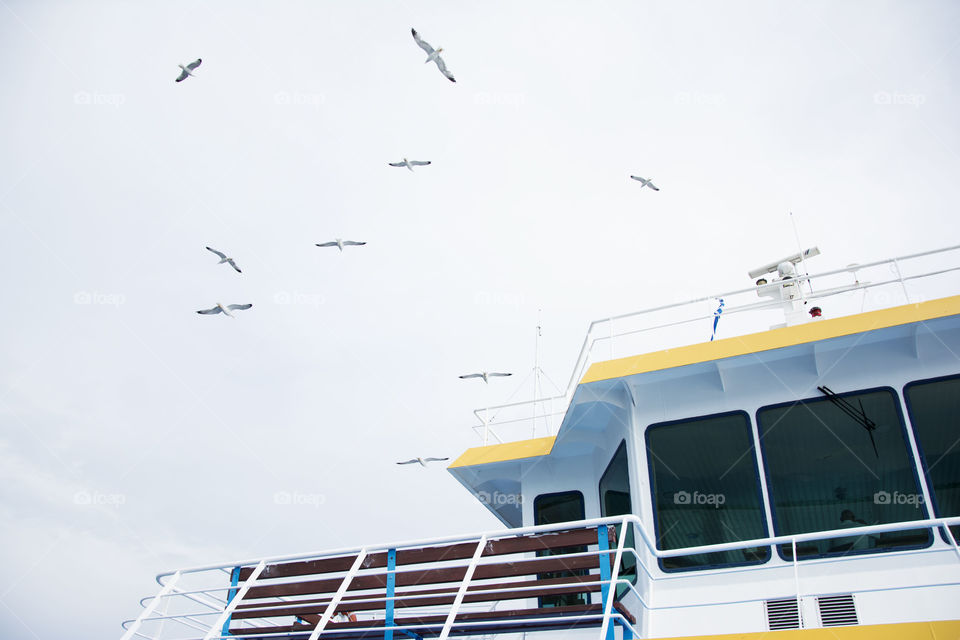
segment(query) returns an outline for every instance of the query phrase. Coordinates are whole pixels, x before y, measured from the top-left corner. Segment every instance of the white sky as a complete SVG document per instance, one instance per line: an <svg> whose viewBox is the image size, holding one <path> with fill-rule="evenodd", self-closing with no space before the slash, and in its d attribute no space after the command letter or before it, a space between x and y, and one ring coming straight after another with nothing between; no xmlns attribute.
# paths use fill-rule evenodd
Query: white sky
<svg viewBox="0 0 960 640"><path fill-rule="evenodd" d="M7 638L119 638L121 620L138 614L137 599L155 591L154 573L178 566L497 527L497 522L441 468L396 467L394 461L419 455L452 456L475 444L469 411L487 401L483 384L456 375L482 369L516 371L516 378L491 383L489 401L505 401L532 367L537 309L543 309L542 368L565 384L590 319L749 285L745 271L796 250L787 211L794 210L802 241L824 251L812 268L822 270L956 243L960 133L957 116L960 5L953 2L378 2L49 2L0 0L0 123L0 269L5 274L0 332L0 637ZM410 26L443 53L458 83L447 82L413 42ZM194 314L217 303L254 302L235 320ZM340 236L370 243L342 254L312 245ZM176 64L203 58L197 77L175 85ZM244 274L217 265L205 244L235 256ZM405 157L434 161L413 173L386 165ZM277 492L307 496L313 504L277 505ZM662 191L642 190L630 173L652 177Z"/></svg>

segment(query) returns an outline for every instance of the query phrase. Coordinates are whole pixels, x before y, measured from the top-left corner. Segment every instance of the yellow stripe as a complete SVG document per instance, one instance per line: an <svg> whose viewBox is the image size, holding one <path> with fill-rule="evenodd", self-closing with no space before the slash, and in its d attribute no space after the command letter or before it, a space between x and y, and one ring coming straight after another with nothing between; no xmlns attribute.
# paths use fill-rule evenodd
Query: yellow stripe
<svg viewBox="0 0 960 640"><path fill-rule="evenodd" d="M451 464L449 468L462 467L506 461L546 455L551 453L556 437L552 436L515 442L470 448Z"/></svg>
<svg viewBox="0 0 960 640"><path fill-rule="evenodd" d="M581 383L587 383L726 358L780 348L953 315L960 314L960 295L921 303L902 306L833 319L821 320L795 326L771 330L764 332L596 363L589 368Z"/></svg>
<svg viewBox="0 0 960 640"><path fill-rule="evenodd" d="M960 637L960 621L939 621L932 622L836 627L817 629L787 630L740 634L701 636L685 636L681 638L665 638L659 640L789 640L793 639L816 640L956 640Z"/></svg>

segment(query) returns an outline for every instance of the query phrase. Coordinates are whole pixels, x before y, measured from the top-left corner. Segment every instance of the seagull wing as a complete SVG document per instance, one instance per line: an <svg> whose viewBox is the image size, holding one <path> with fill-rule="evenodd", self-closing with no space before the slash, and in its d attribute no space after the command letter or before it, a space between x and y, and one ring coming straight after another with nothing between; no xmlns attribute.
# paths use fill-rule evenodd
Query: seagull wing
<svg viewBox="0 0 960 640"><path fill-rule="evenodd" d="M202 60L198 58L197 60L193 62L186 65L186 68L191 71L197 68L201 64Z"/></svg>
<svg viewBox="0 0 960 640"><path fill-rule="evenodd" d="M652 183L653 182L647 181L646 185L655 191L658 191L661 190Z"/></svg>
<svg viewBox="0 0 960 640"><path fill-rule="evenodd" d="M179 82L178 83L182 81L188 77L188 75L186 71L181 71L180 75L176 78L175 82Z"/></svg>
<svg viewBox="0 0 960 640"><path fill-rule="evenodd" d="M227 309L232 310L245 310L249 309L253 306L251 302L247 304L233 304L227 305Z"/></svg>
<svg viewBox="0 0 960 640"><path fill-rule="evenodd" d="M337 242L335 241L330 241L332 242L320 243L316 244L317 247L330 247L337 246Z"/></svg>
<svg viewBox="0 0 960 640"><path fill-rule="evenodd" d="M407 166L404 164L406 163L400 162L396 163L389 163L388 162L389 166L398 167L403 167Z"/></svg>
<svg viewBox="0 0 960 640"><path fill-rule="evenodd" d="M241 269L238 267L232 258L228 259L227 258L227 263L235 269L238 273L242 273Z"/></svg>
<svg viewBox="0 0 960 640"><path fill-rule="evenodd" d="M448 457L440 458L431 457L427 457L423 459L425 462L440 461L445 461L450 459Z"/></svg>
<svg viewBox="0 0 960 640"><path fill-rule="evenodd" d="M481 378L484 376L483 375L479 373L475 373L473 374L462 375L458 377L462 379L477 378Z"/></svg>
<svg viewBox="0 0 960 640"><path fill-rule="evenodd" d="M221 309L218 307L213 307L215 308L204 310L198 310L197 313L199 314L208 315L217 314L221 313Z"/></svg>
<svg viewBox="0 0 960 640"><path fill-rule="evenodd" d="M501 373L491 372L487 374L489 378L490 377L494 376L501 377L511 376L513 374L511 373Z"/></svg>
<svg viewBox="0 0 960 640"><path fill-rule="evenodd" d="M410 161L410 164L414 166L423 166L430 165L432 161L420 161L412 160L414 161Z"/></svg>
<svg viewBox="0 0 960 640"><path fill-rule="evenodd" d="M438 67L442 74L446 77L452 82L457 82L452 74L447 68L445 63L442 58L438 56L435 60Z"/></svg>
<svg viewBox="0 0 960 640"><path fill-rule="evenodd" d="M227 257L225 254L208 246L205 248L215 254L221 259L226 259Z"/></svg>
<svg viewBox="0 0 960 640"><path fill-rule="evenodd" d="M644 179L637 176L631 175L630 174L630 178L631 178L638 181L644 182Z"/></svg>
<svg viewBox="0 0 960 640"><path fill-rule="evenodd" d="M400 462L395 463L399 465L404 465L417 463L420 462L416 459L411 459L411 460Z"/></svg>
<svg viewBox="0 0 960 640"><path fill-rule="evenodd" d="M353 246L361 246L366 244L366 242L362 242L352 241L346 240L348 241L343 241L343 245L348 246L346 245Z"/></svg>
<svg viewBox="0 0 960 640"><path fill-rule="evenodd" d="M434 52L434 48L419 37L419 36L415 29L411 28L411 32L415 41L419 47L425 51L429 55Z"/></svg>

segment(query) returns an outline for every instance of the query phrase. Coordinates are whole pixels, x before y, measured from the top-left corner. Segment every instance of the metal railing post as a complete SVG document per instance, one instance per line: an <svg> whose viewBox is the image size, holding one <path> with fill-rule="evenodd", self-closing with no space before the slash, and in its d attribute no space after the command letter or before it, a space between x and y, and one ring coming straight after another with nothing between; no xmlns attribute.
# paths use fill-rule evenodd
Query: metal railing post
<svg viewBox="0 0 960 640"><path fill-rule="evenodd" d="M386 599L384 627L385 625L384 640L393 640L394 636L394 630L390 627L394 626L395 597L396 565L396 560L397 550L394 548L388 550L388 558L386 584Z"/></svg>
<svg viewBox="0 0 960 640"><path fill-rule="evenodd" d="M795 588L797 607L798 620L799 628L804 628L802 609L802 602L800 590L797 552L796 539L795 537L791 539L792 551L792 555L794 574Z"/></svg>
<svg viewBox="0 0 960 640"><path fill-rule="evenodd" d="M130 640L137 632L144 620L150 616L164 599L168 596L181 576L181 572L177 571L171 577L168 583L164 585L151 602L136 619L126 631L120 640Z"/></svg>
<svg viewBox="0 0 960 640"><path fill-rule="evenodd" d="M351 581L359 571L367 554L367 550L364 546L358 554L348 572L341 583L337 591L326 608L319 622L309 637L309 640L317 640L333 616L340 601L347 590Z"/></svg>
<svg viewBox="0 0 960 640"><path fill-rule="evenodd" d="M237 587L239 581L240 567L238 566L231 571L231 587ZM228 616L224 622L221 631L221 636L226 636L230 635L229 628L232 616ZM227 601L228 606L236 595L238 589L232 589L228 592Z"/></svg>
<svg viewBox="0 0 960 640"><path fill-rule="evenodd" d="M448 615L438 640L447 640L460 607L479 560L482 555L487 543L487 536L485 534L480 537L477 547L465 573L464 578L459 588L454 602Z"/></svg>
<svg viewBox="0 0 960 640"><path fill-rule="evenodd" d="M616 587L619 574L619 568L622 561L622 555L627 534L628 522L626 518L622 521L617 543L617 548L611 573L608 562L601 562L601 580L605 580L603 576L605 566L609 584L601 584L601 590L604 609L601 630L599 637L602 640L615 640L615 628L610 625L610 617L617 591ZM601 545L601 552L609 548L607 537L604 532ZM625 639L628 633L628 627L623 625ZM606 530L606 525L599 527ZM605 554L608 559L609 554Z"/></svg>
<svg viewBox="0 0 960 640"><path fill-rule="evenodd" d="M256 581L266 565L265 560L261 560L240 589L226 605L222 613L211 627L204 637L204 640L210 640L215 637L219 637L216 633L227 624L234 610L239 603Z"/></svg>

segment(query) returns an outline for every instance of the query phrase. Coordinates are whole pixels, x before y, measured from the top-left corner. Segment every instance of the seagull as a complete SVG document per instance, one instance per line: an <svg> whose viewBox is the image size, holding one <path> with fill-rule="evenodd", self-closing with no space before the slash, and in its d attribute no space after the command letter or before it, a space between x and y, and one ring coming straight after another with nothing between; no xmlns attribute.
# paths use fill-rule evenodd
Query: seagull
<svg viewBox="0 0 960 640"><path fill-rule="evenodd" d="M444 48L434 50L433 47L420 38L415 29L411 28L411 32L417 44L421 48L428 54L428 58L425 60L425 64L431 62L435 62L442 74L452 82L456 82L453 75L447 68L440 54Z"/></svg>
<svg viewBox="0 0 960 640"><path fill-rule="evenodd" d="M217 255L220 259L219 264L227 263L236 271L239 273L242 273L241 269L238 267L233 259L228 257L223 253L212 248L207 245L206 249Z"/></svg>
<svg viewBox="0 0 960 640"><path fill-rule="evenodd" d="M252 303L244 304L232 304L224 306L223 304L218 302L215 307L210 309L197 311L198 314L211 315L221 313L231 317L235 317L229 311L241 310L245 310L253 307Z"/></svg>
<svg viewBox="0 0 960 640"><path fill-rule="evenodd" d="M405 167L412 171L413 171L413 166L423 166L430 165L432 161L426 161L408 160L407 158L403 158L402 162L391 163L387 163L391 166L396 167Z"/></svg>
<svg viewBox="0 0 960 640"><path fill-rule="evenodd" d="M631 178L638 181L642 184L641 188L645 187L649 187L655 191L659 191L659 188L652 183L652 179L645 179L641 177L630 175Z"/></svg>
<svg viewBox="0 0 960 640"><path fill-rule="evenodd" d="M335 246L342 252L344 246L361 246L366 244L366 242L359 242L348 240L343 240L338 238L333 241L329 242L316 244L316 246L321 247L331 247Z"/></svg>
<svg viewBox="0 0 960 640"><path fill-rule="evenodd" d="M428 457L426 458L419 457L406 461L396 463L399 465L406 465L410 464L419 463L421 466L426 467L428 462L441 461L445 461L450 459L447 457L442 458Z"/></svg>
<svg viewBox="0 0 960 640"><path fill-rule="evenodd" d="M191 72L195 70L201 63L201 59L198 58L197 60L184 66L185 65L178 65L181 70L180 74L175 81L179 83L185 79L189 76L194 76Z"/></svg>
<svg viewBox="0 0 960 640"><path fill-rule="evenodd" d="M477 378L482 378L485 383L488 383L488 377L502 377L511 376L512 373L483 372L482 372L478 373L474 373L465 375L458 376L462 379Z"/></svg>

